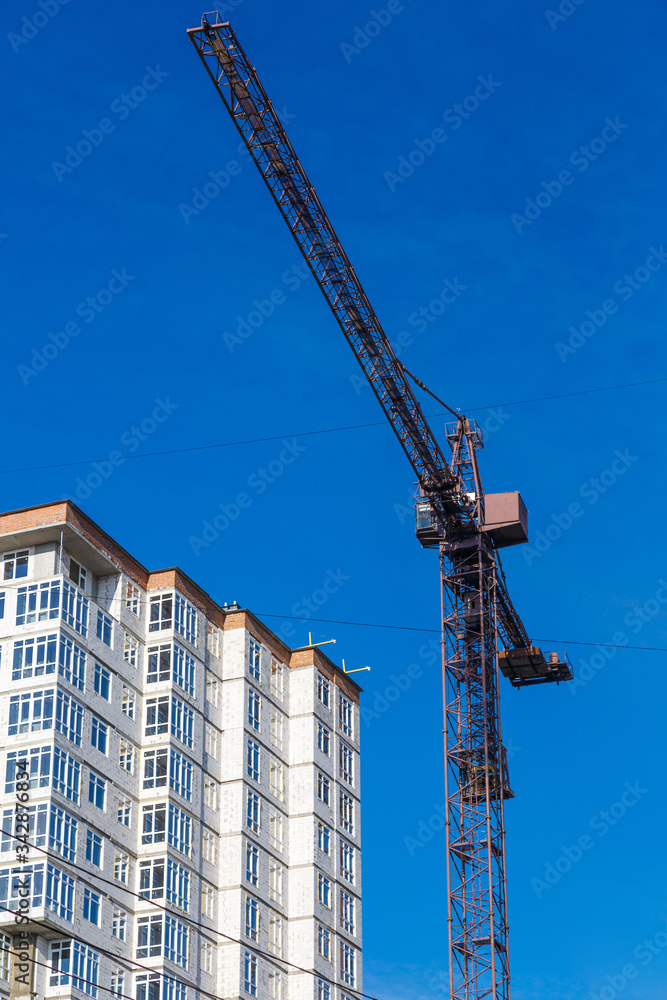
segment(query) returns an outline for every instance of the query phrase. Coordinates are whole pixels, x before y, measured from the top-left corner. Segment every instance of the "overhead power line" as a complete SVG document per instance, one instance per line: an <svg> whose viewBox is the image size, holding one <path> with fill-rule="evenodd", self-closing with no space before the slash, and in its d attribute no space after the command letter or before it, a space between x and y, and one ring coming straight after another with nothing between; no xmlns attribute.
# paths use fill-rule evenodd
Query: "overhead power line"
<svg viewBox="0 0 667 1000"><path fill-rule="evenodd" d="M56 855L50 850L31 844L30 848L44 855L61 869L89 888L99 890L100 886L90 881L91 877L98 882L112 887L116 892L131 896L143 902L147 901L145 896L114 879L109 879L102 875L87 871L80 865ZM231 936L216 928L211 928L196 920L188 914L179 914L177 918L206 938L215 935L230 943L237 944L260 957L267 959L274 965L285 966L294 971L321 978L319 973L314 970L306 969L261 949L254 945L252 941L247 941ZM102 947L93 946L96 950L122 964L130 964L136 968L150 972L158 971L130 958L124 958ZM347 986L345 992L363 1000L381 1000L379 998ZM151 905L167 914L174 915L174 910L152 898ZM210 1000L223 1000L216 995L205 991L198 987L197 992ZM30 922L53 931L52 926L30 917ZM25 837L9 833L11 838L25 845ZM0 904L0 911L17 912ZM168 976L174 980L177 976ZM108 838L114 843L113 838Z"/></svg>
<svg viewBox="0 0 667 1000"><path fill-rule="evenodd" d="M435 628L351 621L314 618L303 619L297 616L271 614L258 612L252 612L261 618L278 618L288 620L301 621L305 624L312 622L370 628L374 628L391 630L410 631L425 633L441 634L441 630ZM536 636L537 641L556 644L616 648L646 651L662 651L667 652L667 647L652 647L634 646L604 642L586 641L588 642L565 639L550 639Z"/></svg>
<svg viewBox="0 0 667 1000"><path fill-rule="evenodd" d="M277 435L232 441L136 454L123 455L123 461L217 449L277 441L287 438L296 438L371 428L389 426L385 420L367 423L320 429L311 431L291 432ZM494 403L482 406L464 408L467 412L472 413L490 409L566 398L663 382L667 381L667 377L656 379L596 388L542 397ZM82 460L8 469L0 469L0 474L11 474L83 466L98 462L108 461L108 455ZM441 417L442 413L428 413L427 417Z"/></svg>

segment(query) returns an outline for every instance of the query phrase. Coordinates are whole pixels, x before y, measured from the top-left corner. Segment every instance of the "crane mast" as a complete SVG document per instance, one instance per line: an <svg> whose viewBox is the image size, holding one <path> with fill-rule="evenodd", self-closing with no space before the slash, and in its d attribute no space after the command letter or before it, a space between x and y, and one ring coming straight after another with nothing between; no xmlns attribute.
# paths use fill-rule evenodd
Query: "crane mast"
<svg viewBox="0 0 667 1000"><path fill-rule="evenodd" d="M256 73L231 28L215 11L187 32L407 456L417 477L416 533L423 546L439 549L442 615L447 857L447 917L451 1000L510 1000L503 802L512 796L500 728L498 680L500 670L516 687L572 678L565 654L550 653L548 661L538 647L532 646L507 591L497 549L527 540L525 511L518 494L484 494L476 455L483 442L478 425L461 414L446 430L453 457L447 461L388 339Z"/></svg>

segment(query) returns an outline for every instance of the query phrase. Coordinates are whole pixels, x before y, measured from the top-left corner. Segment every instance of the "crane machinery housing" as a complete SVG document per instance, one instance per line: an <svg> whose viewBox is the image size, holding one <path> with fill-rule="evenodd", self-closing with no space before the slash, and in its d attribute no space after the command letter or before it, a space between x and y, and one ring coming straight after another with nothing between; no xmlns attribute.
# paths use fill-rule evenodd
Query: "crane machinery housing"
<svg viewBox="0 0 667 1000"><path fill-rule="evenodd" d="M483 445L481 431L474 421L447 407L457 419L445 428L452 459L446 459L410 385L409 379L426 388L405 369L396 355L256 73L229 24L213 11L188 33L208 73L343 332L417 476L416 534L423 547L438 549L440 562L443 654L443 701L445 748L447 916L450 1000L510 1000L504 828L504 801L513 797L501 735L498 680L500 671L515 688L572 679L566 653L544 653L532 644L507 591L498 549L528 541L526 509L518 493L484 494L476 454Z"/></svg>

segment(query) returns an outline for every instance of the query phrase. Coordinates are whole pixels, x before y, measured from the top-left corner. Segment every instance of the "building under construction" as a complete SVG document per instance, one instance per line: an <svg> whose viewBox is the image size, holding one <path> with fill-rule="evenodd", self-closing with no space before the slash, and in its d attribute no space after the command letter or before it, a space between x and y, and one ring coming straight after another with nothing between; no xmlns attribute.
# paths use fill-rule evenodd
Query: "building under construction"
<svg viewBox="0 0 667 1000"><path fill-rule="evenodd" d="M169 1000L228 997L339 999L361 989L361 907L359 687L315 645L292 651L250 612L235 604L220 605L178 568L149 571L69 501L0 514L0 651L4 682L0 718L0 764L4 775L0 880L1 990L14 997L79 996ZM24 954L25 976L18 980L19 954Z"/></svg>

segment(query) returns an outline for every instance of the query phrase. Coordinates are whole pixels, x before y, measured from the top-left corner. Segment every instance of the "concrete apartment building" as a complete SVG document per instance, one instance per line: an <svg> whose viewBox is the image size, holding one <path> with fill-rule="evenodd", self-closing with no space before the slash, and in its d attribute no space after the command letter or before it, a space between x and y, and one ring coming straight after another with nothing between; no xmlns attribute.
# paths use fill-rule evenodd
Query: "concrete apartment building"
<svg viewBox="0 0 667 1000"><path fill-rule="evenodd" d="M359 687L316 647L291 650L246 609L218 605L178 568L149 572L70 501L0 514L0 748L2 829L0 855L0 995L145 1000L198 1000L204 998L283 1000L349 1000L361 989L361 857L360 852Z"/></svg>

